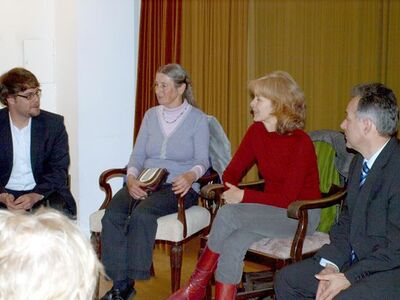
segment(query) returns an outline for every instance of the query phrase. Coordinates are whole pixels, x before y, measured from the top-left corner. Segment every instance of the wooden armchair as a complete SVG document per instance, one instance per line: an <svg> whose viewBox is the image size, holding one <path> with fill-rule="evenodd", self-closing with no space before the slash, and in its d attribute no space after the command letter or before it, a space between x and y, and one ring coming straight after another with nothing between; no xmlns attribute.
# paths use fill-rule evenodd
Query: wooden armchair
<svg viewBox="0 0 400 300"><path fill-rule="evenodd" d="M158 227L156 235L156 241L163 241L171 244L170 256L171 274L171 291L173 292L179 289L181 273L183 244L196 236L208 231L211 219L209 210L200 206L193 206L188 209L184 210L184 200L181 196L178 200L178 212L158 218ZM101 188L105 193L105 199L99 209L90 216L90 220L91 240L98 257L101 258L101 220L112 198L113 194L112 188L109 182L112 178L118 177L124 180L126 173L126 168L107 169L99 176L99 184ZM216 182L219 178L217 173L211 169L209 173L200 178L198 181L202 187L210 183Z"/></svg>
<svg viewBox="0 0 400 300"><path fill-rule="evenodd" d="M327 220L330 224L327 229L326 221L324 216L332 217L332 211L336 212L340 210L341 205L345 198L346 194L345 188L341 188L334 185L338 183L338 176L332 176L331 172L337 172L334 166L335 150L328 144L323 142L319 142L315 145L317 154L320 177L320 187L323 198L316 200L301 200L293 202L287 209L287 214L289 218L298 219L298 224L296 232L293 237L285 238L265 238L256 242L251 246L246 255L246 260L250 260L266 266L269 271L264 273L260 280L264 282L263 288L249 291L239 291L236 299L245 299L270 296L274 295L273 284L273 280L275 272L286 265L311 256L324 244L329 243L329 236L326 232L316 231L314 234L306 236L308 220L308 213L310 209L321 209L321 219L319 228L324 227L324 231L328 231L333 220ZM208 200L213 199L217 207L214 211L217 211L219 206L223 204L221 197L223 190L223 184L212 184L201 189L201 196ZM263 189L263 181L258 182L238 185L242 188L248 188ZM206 299L211 299L211 290L209 286L206 295ZM203 237L201 241L202 248L206 245L207 237ZM329 178L329 185L324 179ZM326 186L329 186L328 191L326 191ZM243 285L249 284L248 282Z"/></svg>
<svg viewBox="0 0 400 300"><path fill-rule="evenodd" d="M321 208L320 209L342 204L346 195L346 190L335 186L329 193L325 194L323 198L316 200L301 200L293 202L287 209L287 214L289 218L298 219L298 224L295 236L288 238L265 238L253 244L246 255L246 260L250 260L267 266L270 271L264 279L269 280L271 284L264 289L250 292L239 292L236 299L245 299L264 296L264 297L273 295L273 288L272 281L275 272L286 265L311 256L324 244L329 242L329 238L328 234L316 231L313 235L306 236L308 217L308 210ZM214 198L216 202L222 204L221 196L223 191L223 186L220 184L212 184L202 189L201 196L210 199ZM202 248L205 247L206 237L202 239ZM252 184L248 183L245 188L251 188ZM256 183L255 188L259 187L260 183Z"/></svg>

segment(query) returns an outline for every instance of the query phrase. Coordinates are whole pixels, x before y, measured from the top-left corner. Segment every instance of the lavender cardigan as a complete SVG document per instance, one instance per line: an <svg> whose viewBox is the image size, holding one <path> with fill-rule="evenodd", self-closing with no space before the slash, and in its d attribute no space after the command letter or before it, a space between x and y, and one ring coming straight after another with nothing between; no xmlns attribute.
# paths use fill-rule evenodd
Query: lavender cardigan
<svg viewBox="0 0 400 300"><path fill-rule="evenodd" d="M202 165L206 171L209 167L209 127L207 117L203 112L196 108L189 106L190 111L181 117L185 118L180 123L168 137L164 133L159 120L156 107L149 109L146 113L143 120L128 164L128 168L133 167L139 171L145 168L159 167L168 169L169 175L166 182L170 182L176 177L189 170L196 165ZM194 182L192 188L198 192L200 186Z"/></svg>

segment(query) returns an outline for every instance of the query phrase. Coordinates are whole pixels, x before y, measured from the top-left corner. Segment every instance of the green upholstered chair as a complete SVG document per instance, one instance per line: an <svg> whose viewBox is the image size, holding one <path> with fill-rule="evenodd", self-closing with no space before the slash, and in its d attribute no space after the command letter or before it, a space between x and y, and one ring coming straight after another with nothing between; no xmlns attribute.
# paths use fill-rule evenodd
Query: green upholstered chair
<svg viewBox="0 0 400 300"><path fill-rule="evenodd" d="M336 155L335 151L330 144L326 143L327 142L315 141L314 145L317 156L320 181L320 189L321 193L328 193L332 185L340 186L340 181L339 174L335 167L334 162L333 164ZM317 229L320 232L328 233L331 227L336 220L338 213L338 205L334 205L323 209L321 211L320 223Z"/></svg>

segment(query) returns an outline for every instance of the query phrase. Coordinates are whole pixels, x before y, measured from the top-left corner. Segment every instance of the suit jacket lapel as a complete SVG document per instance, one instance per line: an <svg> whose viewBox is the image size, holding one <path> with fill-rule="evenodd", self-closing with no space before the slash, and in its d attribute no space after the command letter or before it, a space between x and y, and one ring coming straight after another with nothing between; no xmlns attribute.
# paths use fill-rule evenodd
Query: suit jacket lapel
<svg viewBox="0 0 400 300"><path fill-rule="evenodd" d="M44 138L43 134L44 134L45 130L44 132L43 124L40 122L39 117L33 117L31 123L31 159L32 171L34 175L35 173L36 161L40 154L41 148L40 146Z"/></svg>
<svg viewBox="0 0 400 300"><path fill-rule="evenodd" d="M396 148L397 142L397 138L391 138L388 143L384 148L375 161L370 171L369 172L362 190L366 191L371 196L371 189L379 183L382 178L382 172ZM369 199L370 202L373 199ZM361 173L361 168L360 171Z"/></svg>
<svg viewBox="0 0 400 300"><path fill-rule="evenodd" d="M2 151L1 155L4 155L4 161L6 165L2 167L3 172L8 173L7 179L7 181L11 172L13 161L13 146L9 115L8 110L9 109L5 108L1 110L0 117L0 124L5 124L2 126L0 126L0 149L2 149Z"/></svg>
<svg viewBox="0 0 400 300"><path fill-rule="evenodd" d="M362 188L360 188L353 204L357 209L352 211L351 237L356 237L361 229L361 226L365 226L366 222L367 214L367 209L371 201L373 201L372 197L374 196L373 190L380 181L383 180L382 175L383 170L396 147L397 142L396 138L391 138L391 139L379 155L375 161ZM355 165L355 170L360 170L355 172L355 177L360 175L362 163L362 159Z"/></svg>

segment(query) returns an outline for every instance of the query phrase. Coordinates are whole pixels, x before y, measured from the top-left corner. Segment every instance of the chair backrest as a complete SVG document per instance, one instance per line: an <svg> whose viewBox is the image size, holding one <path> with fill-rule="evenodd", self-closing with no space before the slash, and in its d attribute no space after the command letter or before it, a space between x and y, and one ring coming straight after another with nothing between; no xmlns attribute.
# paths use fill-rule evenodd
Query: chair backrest
<svg viewBox="0 0 400 300"><path fill-rule="evenodd" d="M336 153L335 159L335 165L340 177L340 182L342 186L345 185L348 175L350 165L355 153L355 152L350 149L346 148L346 141L343 132L335 130L325 130L317 130L309 132L309 135L314 142L319 141L329 143L333 148Z"/></svg>
<svg viewBox="0 0 400 300"><path fill-rule="evenodd" d="M229 140L225 133L223 128L215 117L209 115L208 118L210 133L210 139L209 150L210 162L212 167L218 174L222 179L222 174L231 159L231 145Z"/></svg>
<svg viewBox="0 0 400 300"><path fill-rule="evenodd" d="M314 145L317 157L320 183L320 190L322 194L328 193L333 185L340 186L340 176L338 171L335 166L335 161L336 153L333 147L329 143L320 141L315 141ZM331 226L335 223L336 217L338 213L338 209L335 205L321 210L321 214L320 221L317 231L324 232L329 232Z"/></svg>

